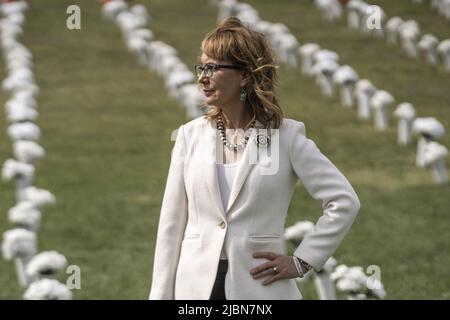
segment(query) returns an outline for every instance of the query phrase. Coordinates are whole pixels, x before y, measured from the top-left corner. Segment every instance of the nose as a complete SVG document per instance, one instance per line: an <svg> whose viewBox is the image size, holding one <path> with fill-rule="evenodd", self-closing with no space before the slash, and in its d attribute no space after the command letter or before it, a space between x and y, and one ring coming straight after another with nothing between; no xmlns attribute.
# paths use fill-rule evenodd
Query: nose
<svg viewBox="0 0 450 320"><path fill-rule="evenodd" d="M197 80L200 83L208 83L209 81L209 77L205 76L205 72L203 71L202 71L199 76Z"/></svg>

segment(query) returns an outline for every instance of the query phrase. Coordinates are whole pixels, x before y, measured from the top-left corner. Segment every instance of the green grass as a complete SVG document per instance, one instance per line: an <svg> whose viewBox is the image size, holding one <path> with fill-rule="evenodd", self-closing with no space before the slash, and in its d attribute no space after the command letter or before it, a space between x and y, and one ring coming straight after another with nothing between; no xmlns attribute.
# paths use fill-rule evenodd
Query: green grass
<svg viewBox="0 0 450 320"><path fill-rule="evenodd" d="M94 1L78 1L82 11L82 30L70 31L65 28L66 8L73 0L47 0L31 4L22 41L34 55L36 80L40 87L38 124L42 131L41 143L48 155L37 165L36 186L51 190L57 198L56 206L45 208L39 238L39 250L56 250L66 255L71 263L81 267L81 290L73 292L76 299L146 299L149 291L157 223L172 147L169 137L172 130L187 121L183 108L167 97L161 77L141 67L126 50L117 27L101 18L99 5ZM279 96L286 116L305 122L308 134L354 185L362 204L361 212L350 233L334 256L342 263L366 267L373 264L381 266L381 275L390 299L450 299L450 278L446 267L450 262L449 186L435 187L430 172L414 167L415 146L400 147L396 143L396 132L394 120L386 133L375 132L372 122L358 122L355 110L344 110L337 99L324 99L311 79L303 77L299 71L280 66ZM406 57L400 49L348 30L344 22L332 25L323 21L310 1L290 0L250 0L264 20L285 23L302 43L313 41L340 54L342 64L349 64L378 87L392 92L399 102L408 101L414 104L420 116L434 116L450 129L450 75ZM216 11L204 1L154 0L144 2L154 18L150 26L157 38L177 48L182 59L188 66L195 63L202 37L215 25ZM426 7L414 6L407 0L397 1L372 1L382 5L388 16L399 15L405 18L417 18L423 31L435 33L440 39L449 38L448 23ZM316 220L320 214L320 204L310 198L300 184L291 204L287 225L303 219ZM20 299L23 290L18 287L12 263L0 259L0 299ZM13 184L3 183L0 192L0 233L12 227L6 220L7 210L15 203ZM3 111L0 122L0 148L1 162L12 156L12 145L6 134L6 119ZM315 299L312 284L304 287L304 298ZM3 61L0 65L0 80L6 77ZM0 92L0 104L4 105L9 96ZM440 142L450 147L448 133Z"/></svg>

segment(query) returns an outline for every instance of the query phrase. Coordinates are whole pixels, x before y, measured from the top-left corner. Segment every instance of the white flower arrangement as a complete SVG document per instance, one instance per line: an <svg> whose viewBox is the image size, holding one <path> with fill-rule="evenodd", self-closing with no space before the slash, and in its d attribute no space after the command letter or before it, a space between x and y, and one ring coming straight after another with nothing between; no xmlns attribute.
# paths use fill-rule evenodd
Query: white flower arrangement
<svg viewBox="0 0 450 320"><path fill-rule="evenodd" d="M32 163L44 157L45 151L40 145L35 142L31 141L20 140L15 142L13 147L14 149L14 154L17 159L22 162L28 163Z"/></svg>
<svg viewBox="0 0 450 320"><path fill-rule="evenodd" d="M385 292L384 286L380 280L373 278L369 278L367 281L367 286L369 289L370 297L373 297L377 299L385 299L387 295L386 290Z"/></svg>
<svg viewBox="0 0 450 320"><path fill-rule="evenodd" d="M21 44L15 41L17 40L13 38L23 33L23 31L19 26L12 27L10 24L9 28L11 28L6 37L7 41L4 43L5 55L5 59L7 62L8 68L13 72L25 68L31 69L33 65L33 59L29 50ZM5 112L10 113L12 107L11 103L17 106L17 102L22 102L28 107L35 109L37 109L37 103L34 97L39 91L39 88L34 84L26 84L28 85L21 86L14 91L11 99L6 102L5 107ZM3 33L5 36L5 29L3 29ZM32 97L29 97L31 93Z"/></svg>
<svg viewBox="0 0 450 320"><path fill-rule="evenodd" d="M8 212L8 217L9 221L16 224L28 229L35 230L39 229L41 220L41 212L33 206L31 202L26 201L22 201L14 207L10 208Z"/></svg>
<svg viewBox="0 0 450 320"><path fill-rule="evenodd" d="M349 267L344 264L338 265L336 259L330 257L323 266L322 270L317 273L313 272L309 272L302 278L297 278L296 281L301 284L307 281L312 277L314 281L319 298L325 300L336 299L336 289L347 294L349 300L383 299L387 296L383 285L380 280L373 277L368 277L364 272L363 267ZM298 221L293 225L286 228L283 237L285 241L291 241L297 246L309 233L314 231L315 225L309 221Z"/></svg>
<svg viewBox="0 0 450 320"><path fill-rule="evenodd" d="M11 229L3 233L2 251L3 257L8 261L18 257L20 258L31 257L36 253L37 249L37 241L35 233L25 229L21 228Z"/></svg>
<svg viewBox="0 0 450 320"><path fill-rule="evenodd" d="M30 201L38 207L42 207L48 204L54 204L55 202L55 198L53 194L47 190L34 187L35 186L29 186L31 187L27 187L24 191L24 199L28 201Z"/></svg>
<svg viewBox="0 0 450 320"><path fill-rule="evenodd" d="M47 276L52 275L65 268L67 264L67 260L65 256L55 251L44 251L34 256L27 265L26 270L27 275L33 278L37 278L41 276Z"/></svg>
<svg viewBox="0 0 450 320"><path fill-rule="evenodd" d="M298 221L293 225L285 229L284 238L285 240L290 241L299 242L309 233L314 230L314 225L312 222L308 221Z"/></svg>
<svg viewBox="0 0 450 320"><path fill-rule="evenodd" d="M127 10L127 5L125 1L121 0L112 0L114 1L109 1L105 3L102 7L102 13L103 17L110 20L114 20L117 15L121 12Z"/></svg>
<svg viewBox="0 0 450 320"><path fill-rule="evenodd" d="M437 139L441 137L445 134L445 128L440 121L433 117L419 117L414 120L412 129L414 133L429 136L427 137L432 137L433 139Z"/></svg>
<svg viewBox="0 0 450 320"><path fill-rule="evenodd" d="M39 127L35 124L31 122L25 122L23 123L16 123L12 124L8 127L7 132L11 140L15 141L20 140L26 140L37 141L40 139L41 131ZM31 84L22 84L22 88L23 87L31 86Z"/></svg>
<svg viewBox="0 0 450 320"><path fill-rule="evenodd" d="M28 9L28 4L26 1L20 0L22 1L16 1L3 3L1 6L1 12L5 15L7 16L19 13L21 13L27 9Z"/></svg>
<svg viewBox="0 0 450 320"><path fill-rule="evenodd" d="M34 203L30 201L20 201L13 207L9 210L14 210L12 209L23 211L32 210L36 209L36 207Z"/></svg>
<svg viewBox="0 0 450 320"><path fill-rule="evenodd" d="M24 293L23 298L27 300L72 300L72 292L63 284L56 280L52 279L43 279L38 281L31 283L26 292Z"/></svg>
<svg viewBox="0 0 450 320"><path fill-rule="evenodd" d="M364 289L365 283L367 279L366 278L364 274L361 269L361 274L355 274L355 278L354 278L350 276L345 276L341 279L338 280L336 284L337 289L344 292L358 292Z"/></svg>
<svg viewBox="0 0 450 320"><path fill-rule="evenodd" d="M380 299L384 299L386 295L383 284L379 280L370 278L364 273L363 268L358 266L354 267L349 267L345 265L338 265L331 275L331 279L336 282L336 288L340 291L347 293L350 300L359 300L371 298Z"/></svg>
<svg viewBox="0 0 450 320"><path fill-rule="evenodd" d="M20 176L24 176L30 178L34 175L34 167L33 165L17 161L13 159L9 159L4 162L2 170L2 179L5 181L10 181L14 178Z"/></svg>
<svg viewBox="0 0 450 320"><path fill-rule="evenodd" d="M333 270L337 265L337 260L335 258L331 257L326 261L326 262L322 269L324 271L331 274Z"/></svg>
<svg viewBox="0 0 450 320"><path fill-rule="evenodd" d="M344 264L340 264L342 265L338 265L334 270L331 275L332 280L336 281L336 280L340 279L345 276L345 275L348 270L348 266Z"/></svg>
<svg viewBox="0 0 450 320"><path fill-rule="evenodd" d="M7 116L8 122L13 123L13 122L30 121L35 121L38 116L38 114L36 110L29 107L19 106L16 108L11 109L11 111L7 111Z"/></svg>
<svg viewBox="0 0 450 320"><path fill-rule="evenodd" d="M151 17L147 9L144 5L140 4L136 4L132 6L131 6L129 10L132 13L136 16L146 20L147 22L147 23L151 21Z"/></svg>

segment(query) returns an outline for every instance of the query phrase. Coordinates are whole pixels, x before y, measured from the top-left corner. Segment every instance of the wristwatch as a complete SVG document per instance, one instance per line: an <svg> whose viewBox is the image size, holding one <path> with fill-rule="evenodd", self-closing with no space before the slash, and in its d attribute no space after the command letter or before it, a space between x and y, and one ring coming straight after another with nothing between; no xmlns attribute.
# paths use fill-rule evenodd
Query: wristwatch
<svg viewBox="0 0 450 320"><path fill-rule="evenodd" d="M312 266L303 260L299 258L297 258L299 261L302 268L302 269L306 270L303 272L306 273L312 269Z"/></svg>
<svg viewBox="0 0 450 320"><path fill-rule="evenodd" d="M298 272L300 278L303 278L304 275L312 269L312 268L313 267L303 260L295 256L293 256L294 258L295 265Z"/></svg>

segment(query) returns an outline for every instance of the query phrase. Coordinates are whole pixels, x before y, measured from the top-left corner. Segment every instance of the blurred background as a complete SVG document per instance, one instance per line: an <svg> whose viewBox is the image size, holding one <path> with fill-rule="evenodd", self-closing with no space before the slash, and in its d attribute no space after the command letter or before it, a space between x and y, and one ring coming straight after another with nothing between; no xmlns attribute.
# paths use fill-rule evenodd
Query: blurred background
<svg viewBox="0 0 450 320"><path fill-rule="evenodd" d="M54 195L55 203L42 208L42 220L37 235L38 252L54 250L64 255L69 265L79 266L81 273L81 289L72 290L73 299L147 299L150 287L157 224L173 143L170 138L172 131L192 118L182 100L169 94L165 80L156 67L139 63L139 55L132 51L119 24L104 12L104 3L92 0L44 0L28 2L28 9L24 11L23 33L16 38L32 55L34 80L39 89L35 96L39 115L34 121L41 133L38 143L45 151L45 156L34 164L33 186L48 190ZM339 264L366 268L371 265L379 265L387 299L450 299L450 186L436 183L432 166L422 167L416 165L417 144L420 134L413 134L410 144L400 146L397 141L397 120L392 113L401 102L413 103L417 117L435 117L446 129L450 128L450 72L446 71L443 60L432 66L420 55L416 58L409 57L399 44L390 46L384 37L349 29L346 9L342 2L342 18L330 21L326 18L331 9L322 9L312 0L247 0L263 20L284 24L300 44L315 43L338 54L340 65L349 65L357 72L359 79L369 79L376 88L388 91L396 100L388 110L389 124L385 130L376 129L372 119L360 120L355 107L343 108L338 90L332 97L324 96L315 79L302 73L301 66L280 62L278 96L286 116L304 122L308 135L352 183L361 200L362 208L351 231L334 255ZM161 41L176 49L178 58L192 70L200 51L201 39L217 24L218 8L213 0L137 0L128 2L128 6L143 4L150 15L146 28L152 31L152 41ZM383 9L387 20L395 16L416 21L420 28L420 35L432 34L441 41L450 38L450 21L431 8L430 0L419 3L409 0L370 0ZM290 207L286 227L302 220L316 221L321 213L321 204L310 197L299 183ZM0 258L0 299L22 299L26 288L19 286L15 263ZM0 186L0 233L10 230L16 225L8 220L8 210L17 205L16 179L6 179L3 171L4 180ZM3 110L0 120L0 163L14 158L13 142L7 132L11 122ZM76 4L81 10L81 29L67 29L68 6ZM305 299L318 299L313 281L300 284ZM4 88L0 93L0 105L5 106L13 94ZM1 59L0 66L1 82L9 76L6 59ZM450 147L450 137L448 133L439 136L439 144ZM64 269L55 276L64 283L68 276ZM450 163L447 156L443 162L448 167Z"/></svg>

